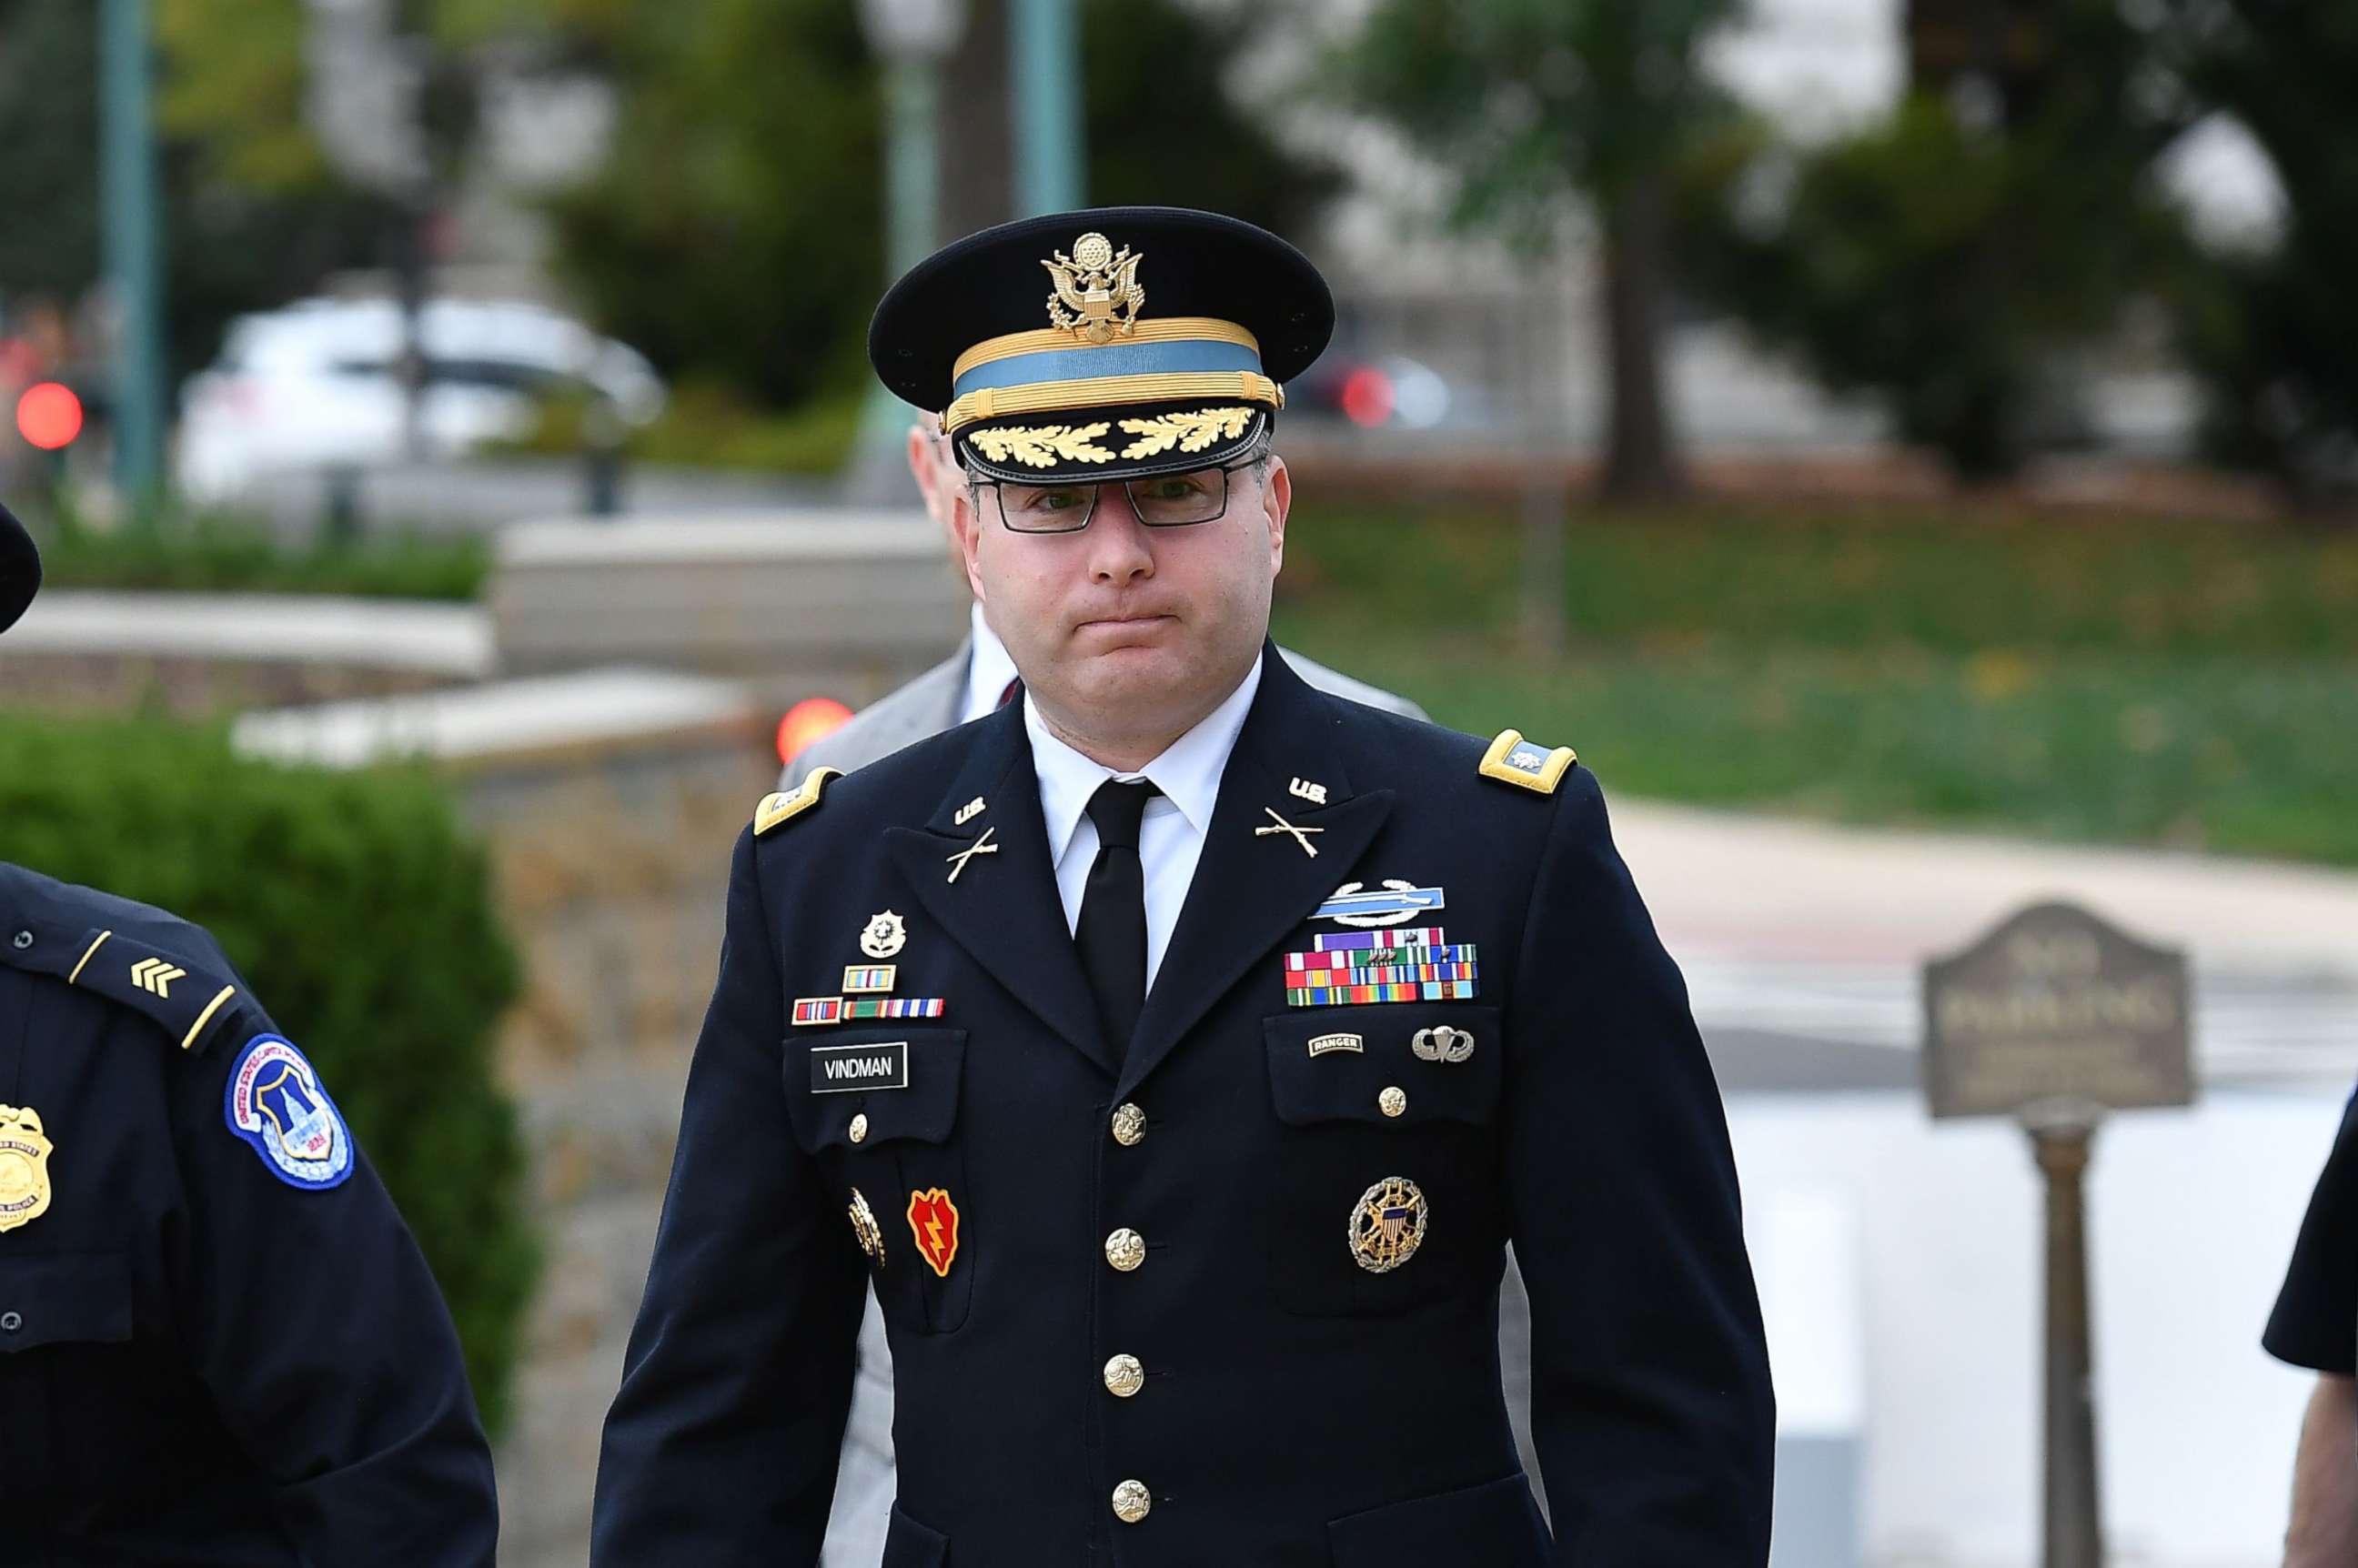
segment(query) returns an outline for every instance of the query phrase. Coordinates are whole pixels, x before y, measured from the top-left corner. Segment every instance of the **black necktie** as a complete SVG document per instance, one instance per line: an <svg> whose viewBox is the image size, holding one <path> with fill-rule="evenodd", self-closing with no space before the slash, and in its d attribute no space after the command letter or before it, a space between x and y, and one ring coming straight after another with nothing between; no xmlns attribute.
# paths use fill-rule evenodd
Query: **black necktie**
<svg viewBox="0 0 2358 1568"><path fill-rule="evenodd" d="M1074 939L1109 1038L1118 1051L1125 1054L1136 1027L1147 988L1147 944L1142 869L1138 847L1145 803L1159 792L1150 781L1129 783L1108 779L1092 796L1086 809L1098 833L1099 848L1087 879Z"/></svg>

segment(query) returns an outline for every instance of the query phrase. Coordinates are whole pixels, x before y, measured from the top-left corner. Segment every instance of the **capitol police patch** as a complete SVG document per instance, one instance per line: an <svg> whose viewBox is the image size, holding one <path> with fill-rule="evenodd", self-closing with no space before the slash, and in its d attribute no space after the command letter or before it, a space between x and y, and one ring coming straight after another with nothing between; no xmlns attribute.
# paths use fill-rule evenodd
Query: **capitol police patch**
<svg viewBox="0 0 2358 1568"><path fill-rule="evenodd" d="M280 1180L303 1189L324 1190L341 1184L352 1173L353 1154L350 1132L340 1113L319 1082L317 1071L292 1042L266 1033L249 1040L231 1072L225 1094L225 1118L232 1131L253 1146Z"/></svg>

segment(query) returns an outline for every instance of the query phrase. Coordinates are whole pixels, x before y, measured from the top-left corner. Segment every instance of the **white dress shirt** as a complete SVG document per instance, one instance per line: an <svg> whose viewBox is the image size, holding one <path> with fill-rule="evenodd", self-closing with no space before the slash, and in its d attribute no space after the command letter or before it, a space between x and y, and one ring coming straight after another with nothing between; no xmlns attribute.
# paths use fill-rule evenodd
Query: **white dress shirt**
<svg viewBox="0 0 2358 1568"><path fill-rule="evenodd" d="M1001 641L987 623L979 602L970 604L970 654L966 689L957 722L968 722L996 711L1008 687L1018 676L1017 666Z"/></svg>
<svg viewBox="0 0 2358 1568"><path fill-rule="evenodd" d="M1150 991L1184 903L1206 837L1223 773L1258 687L1262 667L1258 656L1249 674L1229 697L1138 773L1116 773L1049 733L1027 693L1022 712L1037 773L1047 843L1069 932L1076 926L1087 875L1098 854L1098 835L1085 808L1106 779L1148 779L1162 792L1146 805L1139 837L1147 934L1147 983Z"/></svg>

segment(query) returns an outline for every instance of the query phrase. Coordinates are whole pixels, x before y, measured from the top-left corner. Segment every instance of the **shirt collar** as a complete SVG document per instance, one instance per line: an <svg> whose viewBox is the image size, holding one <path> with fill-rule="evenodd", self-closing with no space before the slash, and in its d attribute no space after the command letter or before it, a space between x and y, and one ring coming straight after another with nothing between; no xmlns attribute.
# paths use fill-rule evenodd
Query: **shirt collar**
<svg viewBox="0 0 2358 1568"><path fill-rule="evenodd" d="M1003 643L988 624L979 601L970 604L970 656L960 722L969 721L995 711L1010 682L1017 679L1018 670Z"/></svg>
<svg viewBox="0 0 2358 1568"><path fill-rule="evenodd" d="M1051 864L1062 861L1094 792L1109 778L1149 779L1199 835L1207 833L1226 766L1250 708L1263 668L1259 655L1246 676L1222 703L1135 773L1116 773L1050 733L1027 691L1023 700L1023 717L1038 780Z"/></svg>

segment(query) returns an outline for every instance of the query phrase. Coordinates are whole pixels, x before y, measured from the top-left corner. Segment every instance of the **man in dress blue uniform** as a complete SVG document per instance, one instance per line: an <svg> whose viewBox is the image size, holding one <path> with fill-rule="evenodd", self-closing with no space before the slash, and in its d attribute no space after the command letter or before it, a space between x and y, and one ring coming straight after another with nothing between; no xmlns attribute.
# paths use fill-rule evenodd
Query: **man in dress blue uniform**
<svg viewBox="0 0 2358 1568"><path fill-rule="evenodd" d="M0 862L0 1562L60 1568L207 1565L248 1568L491 1568L498 1528L490 1454L471 1400L455 1332L422 1257L311 1064L276 1027L207 934L162 912ZM16 622L38 586L38 557L18 521L0 507L0 630Z"/></svg>
<svg viewBox="0 0 2358 1568"><path fill-rule="evenodd" d="M2284 1362L2318 1374L2304 1417L2297 1454L2283 1568L2342 1568L2358 1560L2358 1096L2347 1102L2331 1151L2317 1182L2263 1340L2268 1352Z"/></svg>
<svg viewBox="0 0 2358 1568"><path fill-rule="evenodd" d="M690 1072L670 1195L600 1463L593 1563L814 1563L821 1549L867 1285L881 1300L896 1366L898 1478L885 1568L1241 1564L1260 1568L1758 1567L1767 1557L1774 1412L1723 1113L1678 978L1611 843L1600 795L1567 749L1461 736L1314 691L1266 642L1292 481L1268 444L1281 389L1325 346L1334 308L1313 265L1275 235L1206 212L1118 208L1022 221L955 243L894 285L871 329L871 359L894 393L941 416L973 484L960 526L969 580L1022 675L1022 700L838 780L825 772L763 802L736 849L719 982ZM1532 1427L1553 1510L1553 1536L1534 1507L1500 1394L1497 1292L1511 1240L1532 1300Z"/></svg>

